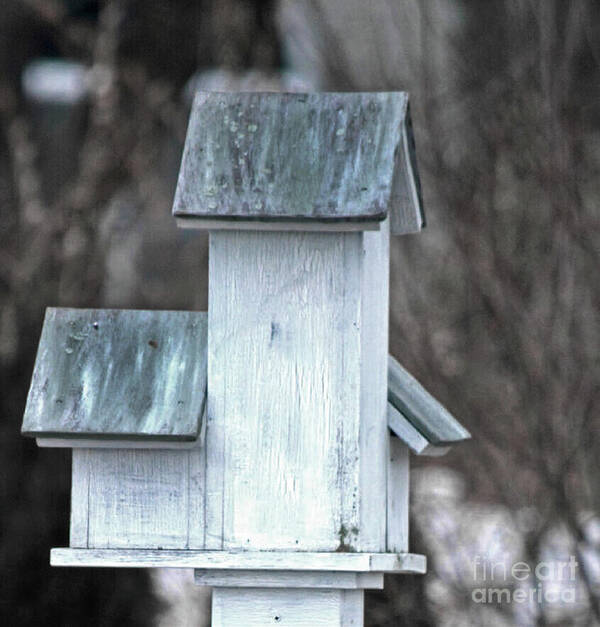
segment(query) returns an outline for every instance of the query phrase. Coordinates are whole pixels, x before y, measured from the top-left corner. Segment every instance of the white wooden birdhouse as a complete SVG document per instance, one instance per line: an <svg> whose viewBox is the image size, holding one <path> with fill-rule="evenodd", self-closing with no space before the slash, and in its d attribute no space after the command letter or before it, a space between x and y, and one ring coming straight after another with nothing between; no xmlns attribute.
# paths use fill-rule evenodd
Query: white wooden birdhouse
<svg viewBox="0 0 600 627"><path fill-rule="evenodd" d="M73 447L73 479L70 548L52 549L51 563L60 566L194 567L197 583L213 585L213 625L362 625L363 589L383 587L383 573L424 573L425 557L408 552L408 453L440 454L470 434L388 354L389 236L420 231L423 219L406 93L289 94L261 93L198 93L193 106L173 210L179 226L209 230L209 313L48 309L22 429L41 445Z"/></svg>

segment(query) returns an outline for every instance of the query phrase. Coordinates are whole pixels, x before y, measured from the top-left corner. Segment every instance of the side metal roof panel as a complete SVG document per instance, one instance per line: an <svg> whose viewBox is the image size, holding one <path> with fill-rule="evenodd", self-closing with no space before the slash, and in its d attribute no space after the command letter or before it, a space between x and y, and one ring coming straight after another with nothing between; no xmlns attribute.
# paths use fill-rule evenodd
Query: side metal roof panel
<svg viewBox="0 0 600 627"><path fill-rule="evenodd" d="M470 434L431 394L390 355L388 363L388 400L394 408L400 412L420 434L425 437L430 444L441 446L452 444L470 438Z"/></svg>
<svg viewBox="0 0 600 627"><path fill-rule="evenodd" d="M36 437L120 439L189 441L198 438L206 397L207 313L195 312L47 308L24 417L22 434Z"/></svg>

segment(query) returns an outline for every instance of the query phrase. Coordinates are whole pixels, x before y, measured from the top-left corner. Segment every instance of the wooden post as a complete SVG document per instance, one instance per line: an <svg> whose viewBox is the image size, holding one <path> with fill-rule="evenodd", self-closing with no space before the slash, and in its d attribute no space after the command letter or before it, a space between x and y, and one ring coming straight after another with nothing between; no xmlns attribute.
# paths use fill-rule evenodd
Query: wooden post
<svg viewBox="0 0 600 627"><path fill-rule="evenodd" d="M364 588L383 589L383 573L371 573L303 571L239 571L235 574L230 571L197 570L195 576L196 584L213 586L212 615L212 624L216 626L239 626L255 627L279 623L287 625L310 626L316 625L339 626L354 626L363 624L364 604Z"/></svg>
<svg viewBox="0 0 600 627"><path fill-rule="evenodd" d="M278 624L302 627L330 627L339 625L345 627L363 625L364 603L364 590L326 589L301 589L297 588L277 589L244 589L228 587L213 589L212 612L212 627L235 627L239 626L250 627L261 627Z"/></svg>

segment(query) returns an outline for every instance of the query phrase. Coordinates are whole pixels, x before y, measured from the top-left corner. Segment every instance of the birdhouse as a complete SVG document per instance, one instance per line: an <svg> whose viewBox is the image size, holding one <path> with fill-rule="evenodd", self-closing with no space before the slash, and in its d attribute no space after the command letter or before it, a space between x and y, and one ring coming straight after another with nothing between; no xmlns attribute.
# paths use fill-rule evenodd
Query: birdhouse
<svg viewBox="0 0 600 627"><path fill-rule="evenodd" d="M196 582L213 586L213 625L362 625L363 589L383 587L383 573L424 573L425 556L408 553L409 449L418 454L440 454L470 434L388 354L389 236L420 231L424 223L406 93L288 94L264 93L198 93L192 110L173 210L179 227L209 229L209 313L55 309L47 310L23 424L23 434L36 437L40 445L73 448L73 462L70 548L52 549L53 566L185 567L195 569Z"/></svg>

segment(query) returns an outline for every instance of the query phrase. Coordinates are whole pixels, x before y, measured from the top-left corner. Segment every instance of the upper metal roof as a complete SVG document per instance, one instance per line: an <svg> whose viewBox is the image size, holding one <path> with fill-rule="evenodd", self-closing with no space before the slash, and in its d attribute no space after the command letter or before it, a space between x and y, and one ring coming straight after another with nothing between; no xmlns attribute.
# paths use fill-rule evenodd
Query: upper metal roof
<svg viewBox="0 0 600 627"><path fill-rule="evenodd" d="M432 396L425 390L417 380L413 377L390 355L388 363L388 402L409 422L431 445L444 447L471 438L470 433ZM396 434L404 440L403 431ZM389 426L394 430L394 422L390 422Z"/></svg>
<svg viewBox="0 0 600 627"><path fill-rule="evenodd" d="M72 309L47 308L22 427L23 434L43 438L84 438L191 441L198 437L206 397L207 313L192 312Z"/></svg>
<svg viewBox="0 0 600 627"><path fill-rule="evenodd" d="M348 223L381 221L390 215L392 234L408 233L420 230L424 223L412 133L408 109L408 95L403 92L355 93L238 93L198 92L193 105L173 208L175 217L193 220L202 226L202 220L257 221L257 229L260 221Z"/></svg>

